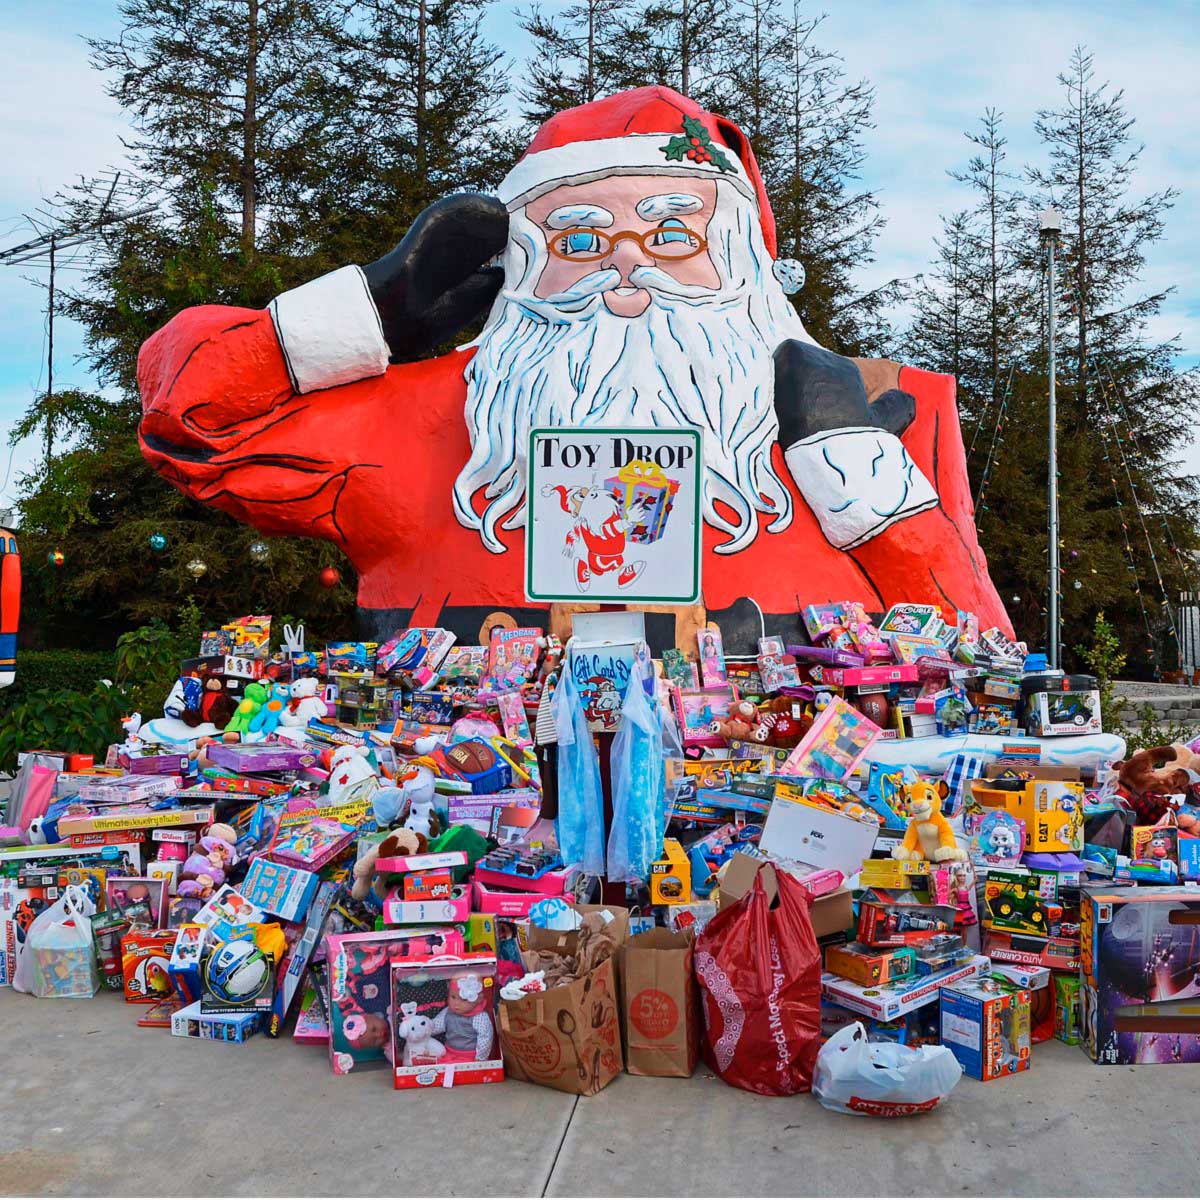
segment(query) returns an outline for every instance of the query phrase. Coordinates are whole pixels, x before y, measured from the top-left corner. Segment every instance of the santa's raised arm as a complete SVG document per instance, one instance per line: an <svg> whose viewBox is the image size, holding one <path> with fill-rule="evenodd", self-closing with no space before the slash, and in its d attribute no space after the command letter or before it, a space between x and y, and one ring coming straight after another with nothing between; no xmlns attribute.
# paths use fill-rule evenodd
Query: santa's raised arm
<svg viewBox="0 0 1200 1200"><path fill-rule="evenodd" d="M339 540L357 564L362 607L431 622L430 592L445 610L521 604L521 556L513 538L524 523L528 431L543 425L699 427L704 435L705 602L714 616L751 597L768 613L795 613L799 605L827 599L859 599L875 610L903 598L974 610L985 624L1009 627L976 539L951 380L883 362L861 363L816 346L787 296L803 283L801 265L776 258L774 223L751 148L736 126L665 88L644 88L565 112L547 122L493 197L461 194L430 206L395 251L365 268L346 267L277 297L267 315L191 309L146 344L139 369L146 411L142 434L144 452L177 485L268 530L313 532ZM440 358L415 362L485 311L487 322L474 344ZM427 528L463 570L437 569L408 526ZM391 436L407 458L407 497L382 449ZM372 512L367 475L394 525L390 541ZM294 454L299 431L318 431L309 456ZM352 433L360 419L372 422L370 433Z"/></svg>

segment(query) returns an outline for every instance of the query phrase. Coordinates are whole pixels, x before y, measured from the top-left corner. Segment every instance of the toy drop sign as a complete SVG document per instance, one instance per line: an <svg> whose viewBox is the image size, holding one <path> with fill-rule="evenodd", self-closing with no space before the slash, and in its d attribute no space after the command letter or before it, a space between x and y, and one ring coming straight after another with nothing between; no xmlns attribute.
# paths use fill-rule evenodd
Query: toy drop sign
<svg viewBox="0 0 1200 1200"><path fill-rule="evenodd" d="M526 595L531 601L692 604L700 597L700 474L702 459L701 433L696 429L600 428L538 428L531 431L527 512Z"/></svg>

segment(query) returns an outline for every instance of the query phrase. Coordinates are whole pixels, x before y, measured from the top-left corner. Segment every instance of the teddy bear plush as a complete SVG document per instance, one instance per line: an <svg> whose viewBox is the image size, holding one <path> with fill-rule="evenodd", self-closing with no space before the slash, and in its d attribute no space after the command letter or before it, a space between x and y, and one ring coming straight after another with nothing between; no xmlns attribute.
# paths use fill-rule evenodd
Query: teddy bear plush
<svg viewBox="0 0 1200 1200"><path fill-rule="evenodd" d="M739 700L732 704L728 718L715 720L710 724L711 731L726 740L749 740L753 738L754 732L759 723L759 715L757 707L749 700Z"/></svg>

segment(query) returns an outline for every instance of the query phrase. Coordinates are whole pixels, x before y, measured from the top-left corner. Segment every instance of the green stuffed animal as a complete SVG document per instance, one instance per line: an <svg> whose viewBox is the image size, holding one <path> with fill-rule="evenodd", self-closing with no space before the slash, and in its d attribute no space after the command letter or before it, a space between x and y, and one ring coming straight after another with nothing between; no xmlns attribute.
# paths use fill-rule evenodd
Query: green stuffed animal
<svg viewBox="0 0 1200 1200"><path fill-rule="evenodd" d="M248 732L253 719L269 698L268 688L257 682L250 682L244 689L242 698L224 732L243 735Z"/></svg>

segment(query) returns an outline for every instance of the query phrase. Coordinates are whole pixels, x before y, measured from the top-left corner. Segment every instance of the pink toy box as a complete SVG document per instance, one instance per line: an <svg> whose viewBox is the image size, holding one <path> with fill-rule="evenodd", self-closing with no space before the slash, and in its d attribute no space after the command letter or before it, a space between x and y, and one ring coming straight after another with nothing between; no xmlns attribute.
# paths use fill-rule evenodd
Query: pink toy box
<svg viewBox="0 0 1200 1200"><path fill-rule="evenodd" d="M444 955L461 955L465 949L462 934L454 927L432 927L416 932L409 930L390 930L328 935L324 938L329 988L329 1050L333 1072L341 1076L366 1065L384 1063L391 1034L388 1012L391 1001L391 968L398 963L421 961Z"/></svg>

